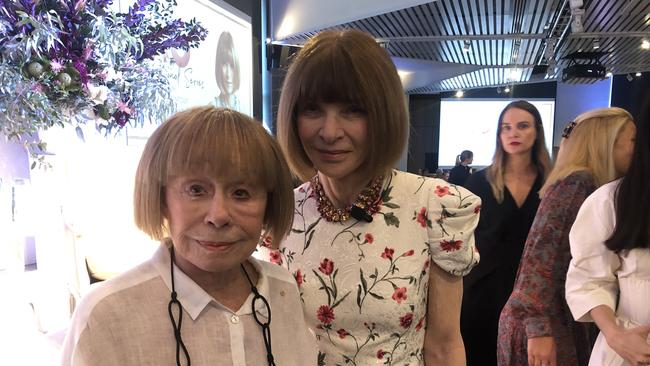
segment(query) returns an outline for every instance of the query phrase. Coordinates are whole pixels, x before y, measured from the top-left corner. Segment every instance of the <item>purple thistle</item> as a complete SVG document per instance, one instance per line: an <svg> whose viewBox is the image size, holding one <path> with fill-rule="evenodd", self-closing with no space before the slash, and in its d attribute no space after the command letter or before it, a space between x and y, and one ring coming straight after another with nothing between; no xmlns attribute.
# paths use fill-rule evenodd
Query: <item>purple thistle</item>
<svg viewBox="0 0 650 366"><path fill-rule="evenodd" d="M73 64L74 68L79 72L79 76L80 80L83 85L87 85L87 84L89 80L88 74L88 70L86 65L82 60L78 59L73 62Z"/></svg>
<svg viewBox="0 0 650 366"><path fill-rule="evenodd" d="M119 110L117 110L112 114L112 118L114 119L116 124L121 128L125 126L128 121L130 117L130 115L126 113Z"/></svg>

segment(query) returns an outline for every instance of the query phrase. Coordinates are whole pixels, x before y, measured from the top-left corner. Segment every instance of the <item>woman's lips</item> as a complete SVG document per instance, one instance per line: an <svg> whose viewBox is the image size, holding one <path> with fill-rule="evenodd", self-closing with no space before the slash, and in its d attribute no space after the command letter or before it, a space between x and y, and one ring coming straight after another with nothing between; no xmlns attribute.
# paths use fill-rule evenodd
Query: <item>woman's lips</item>
<svg viewBox="0 0 650 366"><path fill-rule="evenodd" d="M319 153L322 159L325 161L335 162L343 160L348 151L342 150L318 150Z"/></svg>
<svg viewBox="0 0 650 366"><path fill-rule="evenodd" d="M217 251L221 251L226 250L234 244L230 242L216 242L197 240L198 243L203 247L209 250Z"/></svg>

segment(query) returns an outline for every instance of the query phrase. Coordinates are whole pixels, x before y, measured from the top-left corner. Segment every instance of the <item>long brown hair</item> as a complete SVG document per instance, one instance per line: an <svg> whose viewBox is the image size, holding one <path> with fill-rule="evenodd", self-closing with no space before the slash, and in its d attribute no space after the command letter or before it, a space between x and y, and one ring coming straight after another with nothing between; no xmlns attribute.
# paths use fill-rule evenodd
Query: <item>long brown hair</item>
<svg viewBox="0 0 650 366"><path fill-rule="evenodd" d="M504 114L510 109L515 108L523 110L533 115L536 132L536 138L531 153L531 157L538 174L544 181L552 168L550 156L546 147L541 115L535 106L524 100L518 100L510 103L504 108L499 117L496 136L496 147L495 152L491 166L488 168L486 176L497 202L503 203L505 182L504 179L505 165L508 156L503 147L500 136Z"/></svg>

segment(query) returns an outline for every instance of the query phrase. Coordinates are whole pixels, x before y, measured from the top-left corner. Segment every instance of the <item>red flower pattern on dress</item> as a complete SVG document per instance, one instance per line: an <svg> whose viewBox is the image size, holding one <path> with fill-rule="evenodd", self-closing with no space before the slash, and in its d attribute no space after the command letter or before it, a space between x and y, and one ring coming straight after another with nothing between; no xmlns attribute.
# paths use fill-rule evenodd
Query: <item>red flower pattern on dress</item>
<svg viewBox="0 0 650 366"><path fill-rule="evenodd" d="M386 247L384 251L381 255L382 258L391 260L393 259L394 249Z"/></svg>
<svg viewBox="0 0 650 366"><path fill-rule="evenodd" d="M301 271L300 269L294 273L294 277L299 288L301 286L304 281L304 276Z"/></svg>
<svg viewBox="0 0 650 366"><path fill-rule="evenodd" d="M400 324L403 328L407 329L411 326L413 318L413 313L408 313L403 316L400 317Z"/></svg>
<svg viewBox="0 0 650 366"><path fill-rule="evenodd" d="M442 197L448 194L449 194L449 187L447 186L436 186L435 193L438 197Z"/></svg>
<svg viewBox="0 0 650 366"><path fill-rule="evenodd" d="M276 250L277 251L271 251L270 254L270 262L273 263L280 265L282 265L283 262L282 259L280 252Z"/></svg>
<svg viewBox="0 0 650 366"><path fill-rule="evenodd" d="M425 317L421 318L419 322L417 324L415 328L417 332L418 331L421 330L423 326L423 322L425 318L423 318Z"/></svg>
<svg viewBox="0 0 650 366"><path fill-rule="evenodd" d="M381 349L379 349L376 354L378 359L383 359L383 358L386 353L387 352L385 352Z"/></svg>
<svg viewBox="0 0 650 366"><path fill-rule="evenodd" d="M339 338L343 339L348 335L350 334L346 330L342 328L337 331Z"/></svg>
<svg viewBox="0 0 650 366"><path fill-rule="evenodd" d="M324 324L330 324L335 318L335 316L333 310L327 305L321 305L317 311L317 316L320 321Z"/></svg>
<svg viewBox="0 0 650 366"><path fill-rule="evenodd" d="M326 275L330 275L333 271L334 267L334 262L327 258L324 258L321 262L318 270Z"/></svg>
<svg viewBox="0 0 650 366"><path fill-rule="evenodd" d="M408 251L403 254L403 256L407 257L408 256L412 256L414 254L414 250L412 249Z"/></svg>
<svg viewBox="0 0 650 366"><path fill-rule="evenodd" d="M364 239L365 237L365 242L369 243L367 244L372 244L374 242L374 238L372 234L370 233L366 233Z"/></svg>
<svg viewBox="0 0 650 366"><path fill-rule="evenodd" d="M392 296L392 299L396 301L399 305L403 301L407 299L407 291L406 287L399 287L401 288L396 288Z"/></svg>
<svg viewBox="0 0 650 366"><path fill-rule="evenodd" d="M424 207L422 207L417 215L416 221L423 227L426 228L427 226L427 209Z"/></svg>
<svg viewBox="0 0 650 366"><path fill-rule="evenodd" d="M440 242L440 245L443 250L447 252L452 252L460 249L462 244L462 240L456 240L452 239L450 240L444 240Z"/></svg>
<svg viewBox="0 0 650 366"><path fill-rule="evenodd" d="M482 206L481 205L477 205L474 209L474 213L477 214L479 214L480 211Z"/></svg>
<svg viewBox="0 0 650 366"><path fill-rule="evenodd" d="M426 271L429 267L430 263L431 262L427 259L424 264L423 269L423 271Z"/></svg>

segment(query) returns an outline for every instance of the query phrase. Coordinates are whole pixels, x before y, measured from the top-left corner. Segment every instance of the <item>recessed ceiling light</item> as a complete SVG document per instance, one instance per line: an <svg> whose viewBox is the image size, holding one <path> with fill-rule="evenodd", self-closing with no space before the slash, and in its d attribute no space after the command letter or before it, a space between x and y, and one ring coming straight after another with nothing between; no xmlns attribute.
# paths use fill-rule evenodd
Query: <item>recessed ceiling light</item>
<svg viewBox="0 0 650 366"><path fill-rule="evenodd" d="M607 78L613 77L611 76L613 75L612 72L607 72L606 75Z"/></svg>
<svg viewBox="0 0 650 366"><path fill-rule="evenodd" d="M464 96L464 92L462 90L458 90L455 94L456 97L460 98Z"/></svg>
<svg viewBox="0 0 650 366"><path fill-rule="evenodd" d="M644 49L650 49L650 41L646 39L643 39L641 43L641 48Z"/></svg>
<svg viewBox="0 0 650 366"><path fill-rule="evenodd" d="M512 90L508 87L506 87L504 90L504 92L508 93Z"/></svg>
<svg viewBox="0 0 650 366"><path fill-rule="evenodd" d="M634 75L638 77L642 76L642 73L641 72L638 72Z"/></svg>

